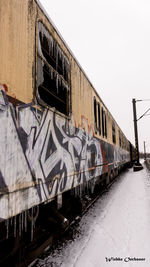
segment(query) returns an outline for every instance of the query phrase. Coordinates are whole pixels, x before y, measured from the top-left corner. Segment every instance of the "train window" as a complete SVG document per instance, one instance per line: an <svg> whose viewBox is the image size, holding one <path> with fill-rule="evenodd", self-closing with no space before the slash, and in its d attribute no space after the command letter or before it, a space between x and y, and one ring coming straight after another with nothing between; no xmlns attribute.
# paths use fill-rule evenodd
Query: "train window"
<svg viewBox="0 0 150 267"><path fill-rule="evenodd" d="M102 134L104 138L105 133L104 126L105 128L104 119L104 115L105 117L104 111L102 106Z"/></svg>
<svg viewBox="0 0 150 267"><path fill-rule="evenodd" d="M100 108L100 104L98 102L98 125L99 135L101 135L101 117Z"/></svg>
<svg viewBox="0 0 150 267"><path fill-rule="evenodd" d="M121 134L119 130L119 144L120 148L122 145L121 138Z"/></svg>
<svg viewBox="0 0 150 267"><path fill-rule="evenodd" d="M40 21L38 24L38 44L37 67L37 78L38 96L42 103L55 108L60 112L66 114L64 115L69 115L70 101L70 64L68 59L56 41L45 27Z"/></svg>
<svg viewBox="0 0 150 267"><path fill-rule="evenodd" d="M106 113L104 111L104 121L105 129L104 134L107 139L107 122Z"/></svg>
<svg viewBox="0 0 150 267"><path fill-rule="evenodd" d="M112 122L112 137L113 143L116 143L116 137L115 124L116 123Z"/></svg>
<svg viewBox="0 0 150 267"><path fill-rule="evenodd" d="M94 123L95 133L97 133L97 104L95 96L94 98Z"/></svg>

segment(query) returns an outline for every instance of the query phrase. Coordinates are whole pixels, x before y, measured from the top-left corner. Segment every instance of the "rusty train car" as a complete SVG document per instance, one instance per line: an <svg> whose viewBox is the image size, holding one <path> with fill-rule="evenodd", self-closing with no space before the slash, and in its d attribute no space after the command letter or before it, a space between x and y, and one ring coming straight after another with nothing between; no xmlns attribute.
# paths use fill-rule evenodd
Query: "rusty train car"
<svg viewBox="0 0 150 267"><path fill-rule="evenodd" d="M105 105L67 45L46 13L38 0L0 0L0 33L1 37L0 46L0 119L1 123L0 130L0 224L6 224L7 232L6 237L9 238L9 228L14 227L13 233L17 236L17 225L19 221L24 225L27 212L35 209L38 216L38 207L54 202L58 209L62 207L66 193L71 196L82 198L87 191L94 192L96 185L108 185L121 169L131 161L131 145Z"/></svg>

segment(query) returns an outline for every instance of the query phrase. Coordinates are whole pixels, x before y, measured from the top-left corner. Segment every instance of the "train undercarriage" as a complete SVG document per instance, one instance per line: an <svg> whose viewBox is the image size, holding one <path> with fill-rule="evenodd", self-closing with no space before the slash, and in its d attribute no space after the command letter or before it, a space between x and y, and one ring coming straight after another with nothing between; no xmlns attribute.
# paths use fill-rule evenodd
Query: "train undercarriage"
<svg viewBox="0 0 150 267"><path fill-rule="evenodd" d="M5 221L1 222L0 235L0 266L15 266L22 267L27 266L37 257L43 252L46 247L51 246L67 231L72 223L76 222L96 200L113 182L118 175L121 170L125 168L127 164L119 168L115 169L108 174L106 173L96 178L94 184L94 188L92 181L72 189L72 190L63 193L60 206L60 199L56 198L52 201L48 203L44 203L34 207Z"/></svg>

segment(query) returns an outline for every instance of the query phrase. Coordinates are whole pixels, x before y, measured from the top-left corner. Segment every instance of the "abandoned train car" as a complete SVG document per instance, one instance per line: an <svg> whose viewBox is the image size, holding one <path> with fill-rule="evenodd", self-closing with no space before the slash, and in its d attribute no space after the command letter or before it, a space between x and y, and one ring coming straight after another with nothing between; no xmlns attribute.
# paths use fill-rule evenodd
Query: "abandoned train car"
<svg viewBox="0 0 150 267"><path fill-rule="evenodd" d="M71 195L78 195L81 199L87 189L93 192L96 184L107 185L130 160L131 147L129 142L107 108L70 50L40 4L39 0L0 0L0 33L1 37L0 46L0 120L1 124L0 131L0 217L1 225L5 220L7 229L11 218L11 223L16 228L16 217L25 218L27 211L44 203L55 201L58 207L62 206L64 193L69 191Z"/></svg>

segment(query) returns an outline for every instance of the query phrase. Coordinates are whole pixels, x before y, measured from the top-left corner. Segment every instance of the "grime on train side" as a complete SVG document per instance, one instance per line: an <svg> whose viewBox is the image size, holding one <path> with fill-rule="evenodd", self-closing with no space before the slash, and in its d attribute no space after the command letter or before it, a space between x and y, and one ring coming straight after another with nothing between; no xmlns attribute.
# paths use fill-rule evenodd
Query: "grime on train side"
<svg viewBox="0 0 150 267"><path fill-rule="evenodd" d="M78 204L87 194L92 195L96 188L109 185L122 169L133 161L135 156L134 148L127 139L117 123L105 105L80 65L54 25L42 7L39 1L35 0L22 1L18 0L0 0L0 33L1 37L0 46L0 120L1 124L0 131L0 220L1 227L0 234L1 243L4 239L8 240L23 235L30 223L35 224L45 206L52 207L56 210L55 215L64 207L67 199L78 199ZM34 229L31 230L34 238Z"/></svg>

